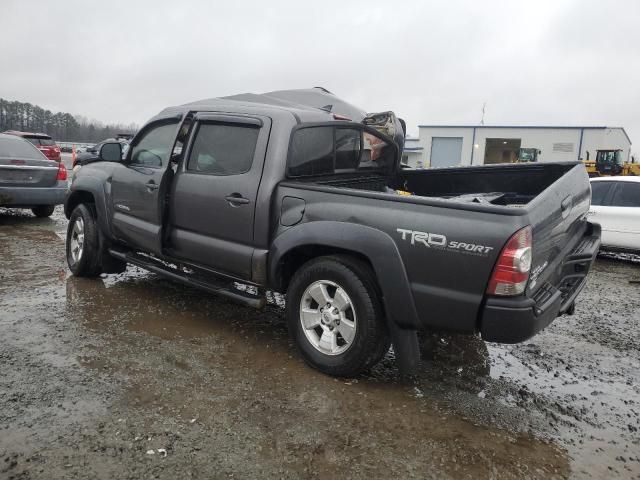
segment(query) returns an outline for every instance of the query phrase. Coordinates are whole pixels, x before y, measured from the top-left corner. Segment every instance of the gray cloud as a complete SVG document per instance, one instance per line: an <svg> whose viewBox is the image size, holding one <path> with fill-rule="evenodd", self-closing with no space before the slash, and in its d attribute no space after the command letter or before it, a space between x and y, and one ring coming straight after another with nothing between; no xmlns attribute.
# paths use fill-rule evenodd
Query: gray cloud
<svg viewBox="0 0 640 480"><path fill-rule="evenodd" d="M54 110L68 111L107 121L142 122L166 106L214 96L321 85L367 110L393 109L406 119L412 132L419 123L478 123L483 102L487 102L486 123L623 125L633 140L640 142L640 62L640 1L472 1L424 2L340 1L308 2L284 1L257 2L163 1L153 0L97 2L74 0L44 1L2 0L4 50L1 59L0 96L35 103Z"/></svg>

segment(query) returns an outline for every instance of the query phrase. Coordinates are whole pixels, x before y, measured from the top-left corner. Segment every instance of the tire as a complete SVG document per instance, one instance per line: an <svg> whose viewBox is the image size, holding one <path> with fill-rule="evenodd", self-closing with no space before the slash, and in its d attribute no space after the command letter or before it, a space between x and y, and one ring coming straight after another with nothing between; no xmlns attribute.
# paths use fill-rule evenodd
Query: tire
<svg viewBox="0 0 640 480"><path fill-rule="evenodd" d="M95 210L92 205L79 204L73 211L70 217L67 230L66 247L66 254L68 266L74 276L83 277L94 277L102 274L101 263L100 239L96 219Z"/></svg>
<svg viewBox="0 0 640 480"><path fill-rule="evenodd" d="M31 209L33 214L37 217L39 218L43 218L50 217L53 213L55 209L55 205L41 205L34 207Z"/></svg>
<svg viewBox="0 0 640 480"><path fill-rule="evenodd" d="M289 331L305 361L311 366L328 375L347 377L353 377L367 370L377 363L388 350L390 343L376 282L373 274L366 264L347 255L321 257L307 262L294 275L287 291L286 314ZM305 320L306 328L302 325Z"/></svg>

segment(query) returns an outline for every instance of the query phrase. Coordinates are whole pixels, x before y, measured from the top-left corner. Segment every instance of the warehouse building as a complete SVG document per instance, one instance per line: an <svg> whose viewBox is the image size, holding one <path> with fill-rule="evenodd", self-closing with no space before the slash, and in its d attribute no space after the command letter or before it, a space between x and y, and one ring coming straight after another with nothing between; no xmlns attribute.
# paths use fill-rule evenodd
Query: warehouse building
<svg viewBox="0 0 640 480"><path fill-rule="evenodd" d="M594 159L598 150L620 150L623 161L630 161L631 141L623 128L617 127L575 126L447 126L419 125L419 137L408 137L403 154L403 163L414 168L442 167L462 165L476 165L502 163L510 163L518 161L572 161Z"/></svg>

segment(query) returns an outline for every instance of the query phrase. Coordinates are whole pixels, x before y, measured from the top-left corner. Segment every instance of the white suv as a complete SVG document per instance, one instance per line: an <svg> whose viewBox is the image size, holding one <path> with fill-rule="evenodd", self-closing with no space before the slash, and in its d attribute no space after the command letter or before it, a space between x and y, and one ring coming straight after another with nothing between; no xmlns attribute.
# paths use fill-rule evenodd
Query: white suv
<svg viewBox="0 0 640 480"><path fill-rule="evenodd" d="M626 176L624 177L604 177L591 179L592 197L592 202L589 214L590 221L601 224L602 230L602 249L629 251L640 253L640 177Z"/></svg>

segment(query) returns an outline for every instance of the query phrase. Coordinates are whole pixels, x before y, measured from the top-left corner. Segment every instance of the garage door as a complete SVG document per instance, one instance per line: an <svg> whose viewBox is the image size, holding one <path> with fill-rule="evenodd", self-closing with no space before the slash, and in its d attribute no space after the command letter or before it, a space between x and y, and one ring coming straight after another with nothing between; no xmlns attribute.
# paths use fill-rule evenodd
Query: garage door
<svg viewBox="0 0 640 480"><path fill-rule="evenodd" d="M435 168L459 165L461 163L462 137L432 137L431 150L431 167Z"/></svg>

